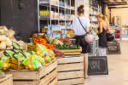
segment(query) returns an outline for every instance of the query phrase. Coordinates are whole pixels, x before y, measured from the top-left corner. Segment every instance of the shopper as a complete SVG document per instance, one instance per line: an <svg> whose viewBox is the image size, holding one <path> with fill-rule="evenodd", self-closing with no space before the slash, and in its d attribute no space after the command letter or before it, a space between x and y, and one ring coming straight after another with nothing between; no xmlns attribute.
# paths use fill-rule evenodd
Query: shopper
<svg viewBox="0 0 128 85"><path fill-rule="evenodd" d="M87 19L84 15L84 7L82 4L79 8L78 6L77 13L78 11L78 17L77 17L73 20L72 29L74 31L76 38L75 36L76 40L76 43L82 47L82 52L81 52L84 57L85 62L84 66L85 64L85 78L89 77L88 76L87 74L88 68L88 52L90 51L89 44L88 45L86 41L85 43L85 37L84 39L85 36L89 31L90 22L89 19ZM84 29L85 27L85 31Z"/></svg>
<svg viewBox="0 0 128 85"><path fill-rule="evenodd" d="M106 16L102 14L99 14L97 18L99 23L98 33L99 39L99 56L107 56L107 35L106 37L107 32L110 33L109 24L109 23Z"/></svg>

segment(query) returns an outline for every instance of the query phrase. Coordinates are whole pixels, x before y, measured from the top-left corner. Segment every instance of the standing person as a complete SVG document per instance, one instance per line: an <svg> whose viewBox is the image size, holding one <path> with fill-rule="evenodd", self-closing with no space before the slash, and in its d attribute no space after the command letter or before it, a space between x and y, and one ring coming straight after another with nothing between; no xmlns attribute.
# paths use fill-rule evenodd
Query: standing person
<svg viewBox="0 0 128 85"><path fill-rule="evenodd" d="M97 18L97 19L99 23L98 33L99 39L99 56L107 56L107 38L106 34L109 33L110 33L109 24L108 19L107 21L107 17L102 14L99 14Z"/></svg>
<svg viewBox="0 0 128 85"><path fill-rule="evenodd" d="M85 43L85 37L84 39L85 36L89 31L90 22L89 19L87 19L84 15L84 7L82 4L79 8L78 6L77 13L78 11L78 17L77 17L73 20L72 29L74 31L76 38L75 36L76 40L76 43L82 47L82 53L81 51L82 55L83 56L84 56L85 65L84 63L85 71L84 69L85 73L84 75L86 79L88 76L87 71L88 73L88 53L90 50L89 45L86 41Z"/></svg>

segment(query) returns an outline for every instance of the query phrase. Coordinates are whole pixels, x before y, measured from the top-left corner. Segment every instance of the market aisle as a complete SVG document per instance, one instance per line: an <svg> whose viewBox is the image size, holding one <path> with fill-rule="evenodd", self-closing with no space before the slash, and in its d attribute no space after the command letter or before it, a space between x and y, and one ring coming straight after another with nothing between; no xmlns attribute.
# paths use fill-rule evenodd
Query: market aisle
<svg viewBox="0 0 128 85"><path fill-rule="evenodd" d="M123 54L119 55L108 55L108 61L109 71L109 75L97 76L91 76L85 81L85 85L128 85L128 41L122 41L120 42L121 44L121 53Z"/></svg>

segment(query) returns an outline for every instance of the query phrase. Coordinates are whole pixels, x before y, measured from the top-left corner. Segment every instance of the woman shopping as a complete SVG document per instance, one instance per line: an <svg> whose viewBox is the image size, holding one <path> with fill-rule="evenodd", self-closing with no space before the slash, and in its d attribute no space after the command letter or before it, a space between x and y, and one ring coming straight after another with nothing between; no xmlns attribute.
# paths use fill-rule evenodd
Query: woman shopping
<svg viewBox="0 0 128 85"><path fill-rule="evenodd" d="M78 11L78 17L77 17L73 20L72 29L74 31L76 38L75 36L76 40L76 43L82 47L82 52L81 52L84 57L85 62L84 66L85 64L85 78L89 77L88 76L87 74L88 68L88 52L90 51L89 44L86 42L84 36L85 38L85 36L89 31L90 22L88 18L85 18L84 13L84 7L82 4L79 8L78 6L77 13Z"/></svg>
<svg viewBox="0 0 128 85"><path fill-rule="evenodd" d="M107 17L102 14L99 14L97 18L99 23L98 33L99 39L99 56L107 56L107 33L110 33L109 24L109 23L107 19Z"/></svg>

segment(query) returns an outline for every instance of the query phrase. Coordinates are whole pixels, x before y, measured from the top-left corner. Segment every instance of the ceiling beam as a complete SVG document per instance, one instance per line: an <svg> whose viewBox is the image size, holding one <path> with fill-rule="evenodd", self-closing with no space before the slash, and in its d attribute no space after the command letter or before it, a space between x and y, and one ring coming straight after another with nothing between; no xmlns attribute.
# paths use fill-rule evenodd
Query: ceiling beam
<svg viewBox="0 0 128 85"><path fill-rule="evenodd" d="M113 4L113 5L117 4L115 5L127 5L128 4L128 0L104 0L104 3L111 5Z"/></svg>
<svg viewBox="0 0 128 85"><path fill-rule="evenodd" d="M112 6L112 5L108 7L110 8L128 8L128 5L118 5Z"/></svg>
<svg viewBox="0 0 128 85"><path fill-rule="evenodd" d="M116 2L122 2L122 0L113 0Z"/></svg>

